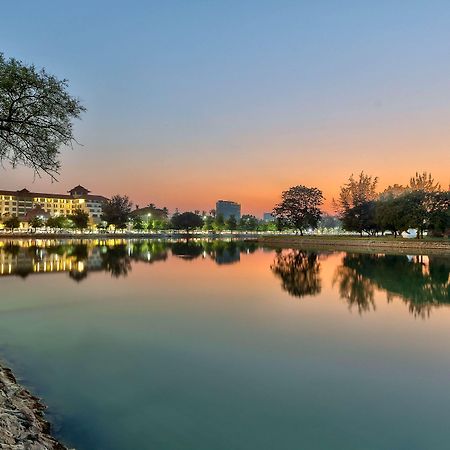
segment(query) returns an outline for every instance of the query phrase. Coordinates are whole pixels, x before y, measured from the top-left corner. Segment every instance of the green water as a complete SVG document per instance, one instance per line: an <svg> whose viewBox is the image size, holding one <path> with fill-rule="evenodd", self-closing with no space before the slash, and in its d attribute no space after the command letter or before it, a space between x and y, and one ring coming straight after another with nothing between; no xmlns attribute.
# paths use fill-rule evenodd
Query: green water
<svg viewBox="0 0 450 450"><path fill-rule="evenodd" d="M0 354L27 387L44 399L57 436L79 450L153 449L162 450L262 450L339 449L347 450L442 449L450 447L450 285L449 280L450 258L439 256L372 255L261 249L250 243L199 242L154 242L101 241L65 243L53 241L0 243Z"/></svg>

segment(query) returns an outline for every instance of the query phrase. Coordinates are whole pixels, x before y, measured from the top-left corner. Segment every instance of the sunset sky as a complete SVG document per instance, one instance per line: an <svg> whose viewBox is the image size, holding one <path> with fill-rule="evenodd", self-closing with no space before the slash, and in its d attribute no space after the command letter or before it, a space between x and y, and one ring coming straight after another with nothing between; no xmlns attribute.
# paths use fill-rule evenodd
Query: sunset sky
<svg viewBox="0 0 450 450"><path fill-rule="evenodd" d="M395 182L405 184L416 171L428 170L446 187L450 179L450 3L446 1L329 1L199 0L129 1L125 2L80 0L70 2L29 0L2 4L0 35L0 52L44 68L61 78L69 79L71 93L79 97L88 110L76 125L76 137L82 145L62 152L63 169L57 184L45 177L35 180L29 169L0 169L0 188L63 192L80 183L99 195L126 194L141 207L150 202L170 208L210 210L218 198L240 201L244 213L261 214L272 209L282 190L298 183L321 188L326 198L326 209L330 209L331 200L348 176L361 171L380 176L380 189Z"/></svg>

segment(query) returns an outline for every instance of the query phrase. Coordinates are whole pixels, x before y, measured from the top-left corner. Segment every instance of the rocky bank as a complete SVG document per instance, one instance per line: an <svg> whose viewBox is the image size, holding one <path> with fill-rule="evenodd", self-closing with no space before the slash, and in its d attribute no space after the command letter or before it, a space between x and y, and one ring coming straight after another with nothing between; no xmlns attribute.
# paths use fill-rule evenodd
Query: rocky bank
<svg viewBox="0 0 450 450"><path fill-rule="evenodd" d="M0 365L0 449L19 450L69 450L64 446L53 438L50 433L50 425L45 419L43 414L46 407L38 399L17 383L15 378L10 370Z"/></svg>

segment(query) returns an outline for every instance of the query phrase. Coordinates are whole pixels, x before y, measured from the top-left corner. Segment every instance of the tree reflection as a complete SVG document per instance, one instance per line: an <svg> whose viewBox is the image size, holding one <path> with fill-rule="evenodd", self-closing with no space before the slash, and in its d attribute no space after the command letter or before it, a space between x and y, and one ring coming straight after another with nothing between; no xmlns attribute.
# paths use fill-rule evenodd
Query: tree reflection
<svg viewBox="0 0 450 450"><path fill-rule="evenodd" d="M348 301L350 305L357 304L360 311L370 310L370 305L374 306L373 299L375 288L386 291L388 300L398 297L407 303L412 314L424 317L429 314L432 308L441 305L450 303L450 285L449 281L450 265L449 259L441 256L417 256L409 257L405 255L390 255L350 254L343 258L342 266L338 267L335 277L335 282L339 283L340 296Z"/></svg>
<svg viewBox="0 0 450 450"><path fill-rule="evenodd" d="M106 271L110 273L112 277L118 278L122 276L127 276L131 268L131 259L128 253L126 244L118 244L105 248L101 255L101 267Z"/></svg>
<svg viewBox="0 0 450 450"><path fill-rule="evenodd" d="M180 242L176 242L172 243L171 247L172 255L173 255L186 260L192 260L198 258L203 252L203 248L201 244L193 241L188 241L184 242L182 241Z"/></svg>
<svg viewBox="0 0 450 450"><path fill-rule="evenodd" d="M320 263L319 258L317 253L298 250L282 250L277 252L274 261L271 266L271 270L276 276L281 278L282 284L282 288L291 295L296 297L313 296L321 293Z"/></svg>
<svg viewBox="0 0 450 450"><path fill-rule="evenodd" d="M375 309L374 294L374 284L364 277L355 269L346 265L345 262L347 258L347 255L344 259L344 264L337 268L333 281L333 285L338 284L340 297L346 300L351 310L355 305L360 313Z"/></svg>

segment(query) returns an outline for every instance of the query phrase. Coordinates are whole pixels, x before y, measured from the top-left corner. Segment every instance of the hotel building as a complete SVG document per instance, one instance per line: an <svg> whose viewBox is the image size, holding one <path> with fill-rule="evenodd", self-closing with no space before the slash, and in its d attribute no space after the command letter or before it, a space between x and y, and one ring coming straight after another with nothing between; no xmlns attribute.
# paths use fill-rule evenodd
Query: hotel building
<svg viewBox="0 0 450 450"><path fill-rule="evenodd" d="M89 190L79 185L68 191L68 194L61 194L39 193L31 192L26 189L15 191L0 190L0 217L3 218L10 216L15 216L22 220L31 214L34 210L39 210L50 216L67 216L73 214L78 208L88 212L91 224L96 224L100 222L101 218L103 205L108 199L105 197L97 195L91 195Z"/></svg>

